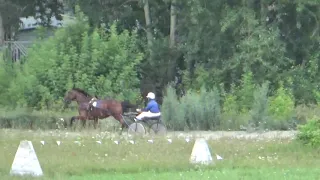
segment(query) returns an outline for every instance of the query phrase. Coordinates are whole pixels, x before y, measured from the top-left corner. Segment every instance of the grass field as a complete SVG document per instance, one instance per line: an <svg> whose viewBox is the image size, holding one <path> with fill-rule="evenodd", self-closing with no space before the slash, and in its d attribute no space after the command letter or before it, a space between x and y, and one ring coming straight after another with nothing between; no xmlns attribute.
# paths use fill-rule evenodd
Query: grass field
<svg viewBox="0 0 320 180"><path fill-rule="evenodd" d="M209 166L189 165L189 159L194 143L195 139L192 139L188 142L181 138L172 138L172 143L169 143L166 138L162 137L154 138L154 143L148 143L150 137L134 139L135 144L130 144L128 137L94 131L84 131L79 133L75 133L59 131L47 132L36 131L0 130L0 175L1 179L21 179L23 178L9 176L11 165L18 146L21 140L31 140L36 151L39 160L45 175L45 176L38 179L71 179L75 180L94 179L109 179L122 180L141 179L145 180L166 179L174 180L179 179L187 180L196 179L226 179L230 180L245 179L275 179L279 180L284 179L312 179L310 180L320 179L320 150L304 146L294 141L290 138L286 139L260 140L254 139L250 140L225 138L207 141L214 159L216 154L222 156L223 160L215 161L215 164ZM114 143L115 139L121 141L118 145ZM61 141L60 147L56 143L57 140ZM45 141L44 146L39 142ZM97 139L101 141L101 144L97 143ZM26 177L22 179L30 179Z"/></svg>

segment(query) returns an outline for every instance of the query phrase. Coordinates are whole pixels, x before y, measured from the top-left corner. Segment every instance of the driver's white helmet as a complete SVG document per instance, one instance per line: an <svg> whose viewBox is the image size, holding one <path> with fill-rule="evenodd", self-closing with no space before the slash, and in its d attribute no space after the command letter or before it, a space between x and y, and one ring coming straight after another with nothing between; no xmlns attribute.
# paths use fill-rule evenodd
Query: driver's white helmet
<svg viewBox="0 0 320 180"><path fill-rule="evenodd" d="M153 92L149 92L146 97L151 99L155 99L155 94Z"/></svg>

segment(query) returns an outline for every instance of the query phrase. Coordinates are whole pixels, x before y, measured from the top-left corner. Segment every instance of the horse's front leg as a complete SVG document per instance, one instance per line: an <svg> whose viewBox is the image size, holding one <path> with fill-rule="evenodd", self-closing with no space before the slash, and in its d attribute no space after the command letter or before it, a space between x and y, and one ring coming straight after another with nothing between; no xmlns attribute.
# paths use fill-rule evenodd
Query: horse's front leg
<svg viewBox="0 0 320 180"><path fill-rule="evenodd" d="M70 126L71 128L73 123L77 118L77 116L72 116L74 117L71 117L70 122Z"/></svg>
<svg viewBox="0 0 320 180"><path fill-rule="evenodd" d="M96 129L98 122L98 118L94 118L94 129Z"/></svg>

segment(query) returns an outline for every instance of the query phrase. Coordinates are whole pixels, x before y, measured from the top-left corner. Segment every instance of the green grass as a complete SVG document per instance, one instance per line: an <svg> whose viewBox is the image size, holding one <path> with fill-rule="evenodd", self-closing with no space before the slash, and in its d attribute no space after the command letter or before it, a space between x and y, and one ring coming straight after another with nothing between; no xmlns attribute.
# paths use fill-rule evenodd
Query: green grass
<svg viewBox="0 0 320 180"><path fill-rule="evenodd" d="M17 177L13 178L8 175L15 154L20 141L25 139L31 140L36 151L45 176L39 179L72 179L76 180L85 179L114 179L118 180L131 179L168 179L172 180L177 179L275 179L320 179L320 157L320 150L304 146L291 140L271 140L269 141L225 139L221 140L207 140L214 158L216 153L224 158L222 161L216 161L214 165L206 166L200 166L190 165L189 160L194 142L194 138L188 143L182 139L174 138L172 145L164 138L155 138L153 145L147 142L148 138L135 139L136 144L130 144L125 138L118 135L110 135L96 131L84 131L80 133L70 133L66 136L66 132L44 132L38 131L34 132L22 131L0 131L0 175L1 179L22 179ZM121 140L120 144L116 145L112 140ZM58 146L56 143L56 140L60 140L62 145ZM46 143L43 147L39 141L44 140ZM102 144L99 144L94 141L102 139ZM76 140L80 141L82 145L74 144Z"/></svg>
<svg viewBox="0 0 320 180"><path fill-rule="evenodd" d="M257 180L274 179L280 180L285 179L295 180L306 179L320 179L320 174L319 170L315 168L311 169L291 169L261 168L253 169L223 169L200 171L194 171L168 172L163 172L159 173L155 172L147 172L132 174L119 174L104 175L106 174L100 175L76 176L69 178L73 180L96 179L106 179L129 180L136 180L140 179L149 180L160 180L164 179L177 180L191 180L198 179L196 180L219 179L237 180L240 179L253 179Z"/></svg>

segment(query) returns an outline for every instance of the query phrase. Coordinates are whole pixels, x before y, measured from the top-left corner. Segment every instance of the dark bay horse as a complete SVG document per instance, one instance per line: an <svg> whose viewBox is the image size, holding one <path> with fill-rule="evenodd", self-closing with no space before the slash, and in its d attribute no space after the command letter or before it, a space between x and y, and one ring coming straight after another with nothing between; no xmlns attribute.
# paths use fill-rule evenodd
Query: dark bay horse
<svg viewBox="0 0 320 180"><path fill-rule="evenodd" d="M132 104L128 101L118 101L110 98L106 99L100 100L96 97L93 97L83 90L78 88L74 88L69 91L65 94L64 100L66 103L70 103L71 101L75 101L79 104L78 109L79 114L78 116L74 116L72 117L70 122L70 126L72 126L72 123L76 120L82 120L84 125L86 120L94 120L94 127L95 129L99 119L103 119L112 116L121 123L122 130L125 126L126 128L126 123L124 121L122 117L123 112L124 112L129 108L133 108L137 106ZM99 102L99 107L94 107L91 103L94 102Z"/></svg>

